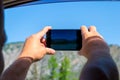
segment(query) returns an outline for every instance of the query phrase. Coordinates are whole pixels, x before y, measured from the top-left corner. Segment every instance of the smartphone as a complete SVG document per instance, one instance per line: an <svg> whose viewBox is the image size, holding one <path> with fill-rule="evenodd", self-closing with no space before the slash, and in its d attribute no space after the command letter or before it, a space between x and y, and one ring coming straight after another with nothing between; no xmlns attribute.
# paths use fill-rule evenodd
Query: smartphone
<svg viewBox="0 0 120 80"><path fill-rule="evenodd" d="M70 29L52 29L54 30L49 30L46 35L46 43L47 47L52 48L56 50L74 50L72 51L80 50L82 46L82 42L81 31L80 29L72 29L74 30Z"/></svg>

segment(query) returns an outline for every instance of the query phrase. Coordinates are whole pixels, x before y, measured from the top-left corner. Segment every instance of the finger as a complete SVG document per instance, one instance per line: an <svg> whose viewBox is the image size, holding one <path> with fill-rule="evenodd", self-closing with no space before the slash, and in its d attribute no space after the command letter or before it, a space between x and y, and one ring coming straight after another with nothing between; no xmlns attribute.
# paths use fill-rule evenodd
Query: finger
<svg viewBox="0 0 120 80"><path fill-rule="evenodd" d="M88 31L87 27L83 25L82 27L81 25L81 34L87 33Z"/></svg>
<svg viewBox="0 0 120 80"><path fill-rule="evenodd" d="M40 42L44 43L45 42L45 38L43 36L40 40Z"/></svg>
<svg viewBox="0 0 120 80"><path fill-rule="evenodd" d="M79 53L77 54L82 55L83 50L81 48L81 50L77 52Z"/></svg>
<svg viewBox="0 0 120 80"><path fill-rule="evenodd" d="M51 26L46 26L44 29L36 34L38 37L38 38L42 38L51 28Z"/></svg>
<svg viewBox="0 0 120 80"><path fill-rule="evenodd" d="M77 53L79 55L81 55L79 50Z"/></svg>
<svg viewBox="0 0 120 80"><path fill-rule="evenodd" d="M90 26L89 29L90 33L91 31L96 32L96 27L94 26Z"/></svg>
<svg viewBox="0 0 120 80"><path fill-rule="evenodd" d="M51 48L46 48L47 54L51 54L51 55L55 54L55 50Z"/></svg>
<svg viewBox="0 0 120 80"><path fill-rule="evenodd" d="M46 46L47 44L46 45L46 40L43 38L41 42Z"/></svg>
<svg viewBox="0 0 120 80"><path fill-rule="evenodd" d="M105 38L101 35L99 36L103 39Z"/></svg>

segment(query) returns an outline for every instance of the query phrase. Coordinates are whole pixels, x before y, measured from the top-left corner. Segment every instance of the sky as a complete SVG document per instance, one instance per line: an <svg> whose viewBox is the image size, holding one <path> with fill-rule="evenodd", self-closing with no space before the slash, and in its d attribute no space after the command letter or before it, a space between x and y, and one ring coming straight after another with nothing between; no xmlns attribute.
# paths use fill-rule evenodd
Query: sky
<svg viewBox="0 0 120 80"><path fill-rule="evenodd" d="M88 27L91 25L93 25L97 27L97 31L104 37L105 41L109 44L113 44L120 45L120 2L116 1L103 1L99 2L91 1L92 2L86 1L88 2L82 1L84 2L67 2L59 3L41 4L36 5L21 7L19 7L7 9L4 11L5 15L5 28L7 36L7 43L14 42L25 41L26 38L35 33L41 30L46 26L52 26L52 29L80 29L80 26L85 25Z"/></svg>

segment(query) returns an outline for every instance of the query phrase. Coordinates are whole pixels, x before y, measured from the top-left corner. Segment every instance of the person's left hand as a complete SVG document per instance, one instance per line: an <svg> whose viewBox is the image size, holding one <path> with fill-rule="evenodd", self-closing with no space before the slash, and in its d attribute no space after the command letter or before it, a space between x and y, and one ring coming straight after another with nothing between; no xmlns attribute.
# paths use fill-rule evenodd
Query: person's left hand
<svg viewBox="0 0 120 80"><path fill-rule="evenodd" d="M49 27L46 27L41 31L37 33L32 35L26 39L22 52L19 56L19 58L20 58L24 57L22 58L27 57L34 59L32 60L34 61L41 60L39 59L43 58L46 53L50 54L54 54L55 52L55 50L50 48L47 48L46 45L46 40L44 39L44 35L52 28L48 26Z"/></svg>

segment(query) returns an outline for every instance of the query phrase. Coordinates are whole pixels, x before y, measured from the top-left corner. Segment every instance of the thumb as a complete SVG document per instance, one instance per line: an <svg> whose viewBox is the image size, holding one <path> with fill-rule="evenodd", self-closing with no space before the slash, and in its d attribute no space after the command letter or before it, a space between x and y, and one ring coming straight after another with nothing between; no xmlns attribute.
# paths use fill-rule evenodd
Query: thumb
<svg viewBox="0 0 120 80"><path fill-rule="evenodd" d="M81 55L82 55L83 51L82 48L79 52L78 50L78 54Z"/></svg>

